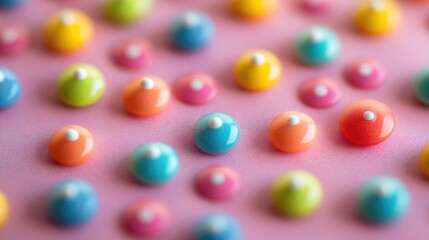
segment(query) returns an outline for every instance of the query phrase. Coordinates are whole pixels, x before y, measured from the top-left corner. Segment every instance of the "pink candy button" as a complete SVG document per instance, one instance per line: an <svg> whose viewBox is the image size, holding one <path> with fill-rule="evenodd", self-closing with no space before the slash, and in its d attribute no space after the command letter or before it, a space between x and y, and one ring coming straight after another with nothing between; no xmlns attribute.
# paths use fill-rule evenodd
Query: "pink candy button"
<svg viewBox="0 0 429 240"><path fill-rule="evenodd" d="M352 85L356 87L366 89L375 88L379 86L384 82L385 78L385 71L383 66L379 62L372 60L358 60L347 65L345 71L344 75L346 80Z"/></svg>
<svg viewBox="0 0 429 240"><path fill-rule="evenodd" d="M152 60L154 56L155 50L152 44L146 40L138 39L132 39L119 43L114 49L113 54L113 58L116 63L121 66L125 68L132 69L138 69L146 67Z"/></svg>
<svg viewBox="0 0 429 240"><path fill-rule="evenodd" d="M305 10L312 13L321 13L326 11L329 10L332 5L332 1L334 0L301 0L301 5L303 8Z"/></svg>
<svg viewBox="0 0 429 240"><path fill-rule="evenodd" d="M195 180L196 190L203 196L209 199L219 201L231 199L233 197L237 194L241 187L241 181L239 175L233 170L227 167L223 166L212 166L207 168L206 168L199 172Z"/></svg>
<svg viewBox="0 0 429 240"><path fill-rule="evenodd" d="M334 105L340 100L341 94L340 90L337 84L332 80L328 78L315 78L305 82L300 86L299 91L299 96L302 101L307 105L317 108L326 108Z"/></svg>
<svg viewBox="0 0 429 240"><path fill-rule="evenodd" d="M123 215L123 224L126 229L133 234L144 237L148 237L157 236L161 234L166 231L170 224L170 216L169 212L166 207L162 204L156 201L148 200L140 200L130 205L125 211Z"/></svg>
<svg viewBox="0 0 429 240"><path fill-rule="evenodd" d="M22 51L27 47L28 43L28 32L24 28L20 26L7 24L8 25L1 25L0 28L0 54L4 54L11 55L18 53Z"/></svg>
<svg viewBox="0 0 429 240"><path fill-rule="evenodd" d="M217 83L210 75L203 73L191 73L183 76L178 79L175 84L175 92L178 98L182 101L186 103L198 105L196 104L204 104L209 102L214 99L217 95L218 91Z"/></svg>

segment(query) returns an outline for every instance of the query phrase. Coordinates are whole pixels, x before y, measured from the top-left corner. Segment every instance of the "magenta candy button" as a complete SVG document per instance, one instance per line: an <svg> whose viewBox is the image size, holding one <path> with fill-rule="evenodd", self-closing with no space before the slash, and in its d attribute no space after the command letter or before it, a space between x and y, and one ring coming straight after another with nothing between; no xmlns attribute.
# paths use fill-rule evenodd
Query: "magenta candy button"
<svg viewBox="0 0 429 240"><path fill-rule="evenodd" d="M379 62L372 60L358 60L347 65L345 71L345 79L352 85L356 87L366 89L375 88L379 86L384 82L385 78L385 71L383 66Z"/></svg>
<svg viewBox="0 0 429 240"><path fill-rule="evenodd" d="M191 73L183 76L178 79L175 84L175 92L178 98L182 101L186 103L198 105L196 104L204 104L209 102L213 100L217 96L218 90L217 84L215 80L209 75L204 73Z"/></svg>
<svg viewBox="0 0 429 240"><path fill-rule="evenodd" d="M223 166L213 166L206 168L199 172L195 180L195 185L198 192L204 197L211 200L221 201L225 200L229 200L237 194L241 187L241 181L239 175L235 171L230 168Z"/></svg>
<svg viewBox="0 0 429 240"><path fill-rule="evenodd" d="M16 54L22 51L27 47L28 43L28 38L29 38L27 30L20 26L16 25L7 24L5 25L1 25L0 28L0 54L11 55Z"/></svg>
<svg viewBox="0 0 429 240"><path fill-rule="evenodd" d="M326 108L334 105L340 100L341 94L340 90L337 84L332 80L328 78L317 78L306 81L302 84L299 89L299 97L306 105L317 108Z"/></svg>
<svg viewBox="0 0 429 240"><path fill-rule="evenodd" d="M122 218L123 222L123 226L131 233L138 236L147 237L159 236L166 231L170 224L170 214L167 208L162 204L156 201L148 200L140 200L130 205L125 211Z"/></svg>
<svg viewBox="0 0 429 240"><path fill-rule="evenodd" d="M146 67L152 60L154 56L155 52L153 45L149 42L145 40L139 39L130 39L132 40L127 40L118 44L114 49L113 54L113 58L116 63L121 66L125 68L132 69L140 69Z"/></svg>
<svg viewBox="0 0 429 240"><path fill-rule="evenodd" d="M326 11L330 9L332 5L332 1L334 0L301 0L301 5L303 8L305 10L312 13L321 13Z"/></svg>

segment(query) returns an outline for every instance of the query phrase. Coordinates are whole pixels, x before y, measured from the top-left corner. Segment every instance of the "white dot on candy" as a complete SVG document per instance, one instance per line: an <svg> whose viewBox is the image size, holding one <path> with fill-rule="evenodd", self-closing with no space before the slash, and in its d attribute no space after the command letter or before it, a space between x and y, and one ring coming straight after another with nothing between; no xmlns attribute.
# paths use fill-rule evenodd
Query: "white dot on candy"
<svg viewBox="0 0 429 240"><path fill-rule="evenodd" d="M371 75L373 71L373 69L371 65L369 64L364 63L359 66L358 71L361 76L367 77Z"/></svg>
<svg viewBox="0 0 429 240"><path fill-rule="evenodd" d="M140 57L142 53L142 47L138 44L130 44L125 50L125 56L130 59L136 59Z"/></svg>
<svg viewBox="0 0 429 240"><path fill-rule="evenodd" d="M252 57L252 63L255 65L259 66L265 63L265 58L263 54L259 53L255 53Z"/></svg>
<svg viewBox="0 0 429 240"><path fill-rule="evenodd" d="M195 91L201 91L199 90L203 89L204 85L204 82L198 79L195 79L191 81L190 84L191 89Z"/></svg>
<svg viewBox="0 0 429 240"><path fill-rule="evenodd" d="M18 36L16 30L15 30L11 28L8 28L4 29L1 35L1 41L6 44L10 44L15 42L16 41Z"/></svg>
<svg viewBox="0 0 429 240"><path fill-rule="evenodd" d="M215 129L219 128L221 127L223 123L222 119L221 119L218 117L214 117L210 119L209 118L208 124L210 128Z"/></svg>
<svg viewBox="0 0 429 240"><path fill-rule="evenodd" d="M148 78L150 77L145 77L141 82L141 87L144 89L149 90L153 88L155 84L153 80L154 79Z"/></svg>
<svg viewBox="0 0 429 240"><path fill-rule="evenodd" d="M152 209L146 208L142 209L141 209L138 214L138 219L141 223L148 224L152 222L155 216L155 215Z"/></svg>
<svg viewBox="0 0 429 240"><path fill-rule="evenodd" d="M287 122L288 124L292 126L296 125L300 123L300 121L299 117L296 116L296 115L292 115L288 117Z"/></svg>
<svg viewBox="0 0 429 240"><path fill-rule="evenodd" d="M324 35L323 31L321 29L315 28L311 30L309 34L309 39L313 42L319 42L323 39Z"/></svg>
<svg viewBox="0 0 429 240"><path fill-rule="evenodd" d="M225 227L225 223L223 219L218 217L214 217L208 224L208 231L213 234L217 234L222 231Z"/></svg>
<svg viewBox="0 0 429 240"><path fill-rule="evenodd" d="M372 10L377 11L382 11L385 7L385 1L383 0L373 0L370 2L370 6Z"/></svg>
<svg viewBox="0 0 429 240"><path fill-rule="evenodd" d="M73 184L67 184L61 191L61 197L65 199L71 199L75 197L78 193L79 192L79 188Z"/></svg>
<svg viewBox="0 0 429 240"><path fill-rule="evenodd" d="M68 25L66 26L72 25L75 21L75 17L74 13L68 10L66 10L62 12L60 16L60 20L63 25Z"/></svg>
<svg viewBox="0 0 429 240"><path fill-rule="evenodd" d="M292 175L290 179L289 186L292 189L299 189L303 187L305 183L305 179L302 176L298 175Z"/></svg>
<svg viewBox="0 0 429 240"><path fill-rule="evenodd" d="M74 72L73 77L75 78L73 79L79 80L83 80L87 78L88 76L88 71L83 68L77 68Z"/></svg>
<svg viewBox="0 0 429 240"><path fill-rule="evenodd" d="M187 12L184 17L184 21L183 19L185 25L187 26L191 26L196 25L199 21L199 17L198 13L191 11L189 12Z"/></svg>
<svg viewBox="0 0 429 240"><path fill-rule="evenodd" d="M65 138L69 141L76 141L79 137L79 132L76 130L72 128L70 128L66 130L65 134Z"/></svg>
<svg viewBox="0 0 429 240"><path fill-rule="evenodd" d="M152 159L156 159L160 157L161 153L161 151L159 147L155 146L150 146L146 149L145 153L144 153L147 158Z"/></svg>
<svg viewBox="0 0 429 240"><path fill-rule="evenodd" d="M5 76L3 72L0 70L0 83L4 81L5 80Z"/></svg>
<svg viewBox="0 0 429 240"><path fill-rule="evenodd" d="M370 111L365 111L363 115L363 118L368 121L373 121L375 118L376 117L374 112Z"/></svg>
<svg viewBox="0 0 429 240"><path fill-rule="evenodd" d="M379 196L389 196L392 192L392 187L389 183L383 182L381 182L375 189L375 193Z"/></svg>
<svg viewBox="0 0 429 240"><path fill-rule="evenodd" d="M319 97L324 97L328 95L329 90L326 86L322 85L317 85L314 89L314 94Z"/></svg>
<svg viewBox="0 0 429 240"><path fill-rule="evenodd" d="M224 184L226 179L225 180L225 175L223 173L219 172L214 172L210 177L210 182L214 185L219 186Z"/></svg>

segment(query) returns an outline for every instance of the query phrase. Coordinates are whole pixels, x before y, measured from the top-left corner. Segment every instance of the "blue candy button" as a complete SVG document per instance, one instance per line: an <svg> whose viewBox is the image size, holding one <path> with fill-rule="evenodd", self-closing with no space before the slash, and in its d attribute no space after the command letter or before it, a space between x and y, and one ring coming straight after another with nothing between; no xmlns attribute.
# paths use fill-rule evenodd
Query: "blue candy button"
<svg viewBox="0 0 429 240"><path fill-rule="evenodd" d="M415 77L413 81L413 90L414 94L418 100L422 103L426 105L429 105L429 67L425 67L427 68L422 69Z"/></svg>
<svg viewBox="0 0 429 240"><path fill-rule="evenodd" d="M141 145L133 151L130 161L130 169L134 177L140 182L146 184L153 185L158 184L162 184L168 181L174 177L179 169L179 158L175 150L171 147L163 143L156 142L152 142Z"/></svg>
<svg viewBox="0 0 429 240"><path fill-rule="evenodd" d="M238 125L235 120L228 115L221 113L210 113L205 115L198 120L195 125L193 135L195 144L203 151L209 154L222 154L230 151L234 148L238 141L240 137L240 131Z"/></svg>
<svg viewBox="0 0 429 240"><path fill-rule="evenodd" d="M0 0L0 7L14 7L22 4L26 0Z"/></svg>
<svg viewBox="0 0 429 240"><path fill-rule="evenodd" d="M3 109L8 107L12 105L19 99L21 92L21 86L17 77L13 72L8 69L1 67L0 68L0 109Z"/></svg>
<svg viewBox="0 0 429 240"><path fill-rule="evenodd" d="M70 179L62 182L55 186L49 195L48 204L50 215L55 222L66 225L73 225L85 222L92 218L98 209L98 199L96 193L88 183L78 179Z"/></svg>
<svg viewBox="0 0 429 240"><path fill-rule="evenodd" d="M174 45L178 48L184 50L194 50L199 49L207 45L213 40L214 36L214 26L212 22L209 17L202 13L194 11L189 11L179 15L174 21L171 30L171 40Z"/></svg>
<svg viewBox="0 0 429 240"><path fill-rule="evenodd" d="M230 216L225 214L215 213L206 216L201 219L196 225L194 231L194 235L193 239L196 240L242 240L242 232L240 227L236 220Z"/></svg>
<svg viewBox="0 0 429 240"><path fill-rule="evenodd" d="M407 212L410 200L408 192L405 186L398 180L394 178L385 176L381 176L372 179L365 183L358 194L358 208L362 216L369 221L379 223L384 223L391 222L400 218Z"/></svg>
<svg viewBox="0 0 429 240"><path fill-rule="evenodd" d="M300 61L306 64L313 65L322 65L330 62L334 60L338 55L340 51L341 46L340 41L336 34L331 30L327 28L318 26L317 27L313 27L305 31L300 35L295 44L295 53Z"/></svg>

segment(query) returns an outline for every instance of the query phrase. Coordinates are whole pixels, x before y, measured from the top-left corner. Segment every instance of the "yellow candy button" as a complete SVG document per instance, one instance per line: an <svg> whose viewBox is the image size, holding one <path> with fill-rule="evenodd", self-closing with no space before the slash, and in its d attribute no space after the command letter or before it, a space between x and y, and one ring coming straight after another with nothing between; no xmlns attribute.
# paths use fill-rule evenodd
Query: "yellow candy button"
<svg viewBox="0 0 429 240"><path fill-rule="evenodd" d="M9 209L6 197L0 190L0 229L3 226L7 219L8 215Z"/></svg>
<svg viewBox="0 0 429 240"><path fill-rule="evenodd" d="M420 167L422 171L425 175L425 176L429 178L429 143L425 145L420 154L419 161Z"/></svg>
<svg viewBox="0 0 429 240"><path fill-rule="evenodd" d="M358 7L354 17L354 23L357 30L364 34L373 35L381 35L386 34L392 31L398 27L400 23L401 19L401 12L399 7L395 1L391 0L366 0L360 5Z"/></svg>
<svg viewBox="0 0 429 240"><path fill-rule="evenodd" d="M242 18L249 19L256 19L265 17L271 14L276 11L279 7L279 0L231 0L230 2L232 10L236 15Z"/></svg>
<svg viewBox="0 0 429 240"><path fill-rule="evenodd" d="M286 173L278 178L275 182L272 189L271 196L272 204L275 210L280 214L287 217L304 217L309 215L319 208L323 198L323 190L320 183L316 177L308 172L300 170L294 170Z"/></svg>
<svg viewBox="0 0 429 240"><path fill-rule="evenodd" d="M87 15L77 10L67 9L58 12L52 15L45 25L43 34L45 46L51 51L59 53L68 53L78 51L87 45L91 39L93 34L93 29L91 21Z"/></svg>
<svg viewBox="0 0 429 240"><path fill-rule="evenodd" d="M258 91L265 90L271 87L278 82L281 76L282 71L282 67L280 62L278 58L272 53L268 51L264 50L253 50L243 54L237 61L234 68L234 73L237 84L241 87L246 90L253 91Z"/></svg>

